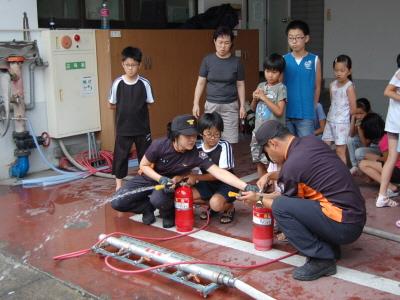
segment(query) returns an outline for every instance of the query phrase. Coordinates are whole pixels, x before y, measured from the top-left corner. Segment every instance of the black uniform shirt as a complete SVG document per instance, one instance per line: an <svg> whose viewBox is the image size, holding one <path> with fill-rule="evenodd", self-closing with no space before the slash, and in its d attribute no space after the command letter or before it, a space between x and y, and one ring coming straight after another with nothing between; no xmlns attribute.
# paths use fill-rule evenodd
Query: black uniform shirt
<svg viewBox="0 0 400 300"><path fill-rule="evenodd" d="M290 145L287 154L287 158L282 167L279 175L278 184L284 184L284 195L291 197L297 197L319 201L322 212L328 217L338 222L349 223L365 223L366 215L365 201L353 179L347 167L330 147L313 135L300 138L295 138Z"/></svg>
<svg viewBox="0 0 400 300"><path fill-rule="evenodd" d="M155 164L154 170L161 175L170 177L188 174L193 168L198 167L207 170L214 164L207 154L202 151L199 151L195 146L192 150L184 152L177 152L174 148L172 143L167 137L154 140L146 152L145 155L150 162Z"/></svg>
<svg viewBox="0 0 400 300"><path fill-rule="evenodd" d="M131 83L124 80L123 75L115 80L110 91L109 102L116 105L116 131L117 135L126 136L146 135L146 134L150 133L150 124L149 119L148 104L153 103L154 101L150 83L146 78L139 76L136 81Z"/></svg>

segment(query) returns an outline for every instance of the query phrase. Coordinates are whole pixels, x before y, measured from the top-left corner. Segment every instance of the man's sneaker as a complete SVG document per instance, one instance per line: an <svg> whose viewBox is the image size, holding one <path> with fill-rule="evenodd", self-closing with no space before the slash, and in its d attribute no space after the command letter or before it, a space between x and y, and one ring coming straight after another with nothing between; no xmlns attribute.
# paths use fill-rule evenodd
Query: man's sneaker
<svg viewBox="0 0 400 300"><path fill-rule="evenodd" d="M398 191L396 192L392 191L389 187L387 190L386 196L387 194L387 197L391 198L399 196L399 192Z"/></svg>
<svg viewBox="0 0 400 300"><path fill-rule="evenodd" d="M143 211L142 220L143 224L148 225L149 225L155 222L156 220L155 215L154 217L154 212L152 208L147 208Z"/></svg>
<svg viewBox="0 0 400 300"><path fill-rule="evenodd" d="M350 170L351 175L355 176L359 174L359 168L357 166L353 166Z"/></svg>
<svg viewBox="0 0 400 300"><path fill-rule="evenodd" d="M378 195L378 197L376 201L376 207L380 208L385 207L395 207L399 205L397 202L389 198L388 196Z"/></svg>
<svg viewBox="0 0 400 300"><path fill-rule="evenodd" d="M336 263L334 259L326 259L310 258L303 266L295 268L293 274L293 278L297 280L306 281L310 281L315 280L323 276L328 276L336 274Z"/></svg>

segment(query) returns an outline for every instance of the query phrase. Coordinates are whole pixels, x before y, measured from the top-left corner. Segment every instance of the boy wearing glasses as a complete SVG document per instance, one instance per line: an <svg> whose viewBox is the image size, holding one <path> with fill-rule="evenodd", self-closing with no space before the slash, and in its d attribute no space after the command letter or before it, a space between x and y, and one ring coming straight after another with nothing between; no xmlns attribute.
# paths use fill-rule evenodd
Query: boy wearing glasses
<svg viewBox="0 0 400 300"><path fill-rule="evenodd" d="M122 179L128 174L128 161L132 144L135 143L139 163L145 152L151 143L151 138L149 116L148 106L154 102L152 90L149 80L139 75L139 71L143 54L139 48L127 47L122 50L122 64L125 74L115 79L112 85L108 99L110 108L116 110L116 136L112 169L112 173L116 178L116 190L120 189L122 185Z"/></svg>
<svg viewBox="0 0 400 300"><path fill-rule="evenodd" d="M200 174L191 174L188 178L188 183L194 185L193 190L193 198L198 204L205 200L209 200L210 213L215 214L221 211L220 221L223 225L233 221L235 210L233 203L236 198L227 196L229 191L237 192L237 189L229 185L218 180L204 169L200 169ZM198 122L198 128L203 140L198 147L199 151L207 154L211 159L214 164L225 170L232 171L234 167L234 160L232 148L229 142L220 139L224 126L222 117L216 112L202 114ZM205 211L200 214L200 219L207 219L207 214Z"/></svg>
<svg viewBox="0 0 400 300"><path fill-rule="evenodd" d="M307 51L306 45L310 39L310 31L308 25L304 21L298 20L294 20L288 24L286 31L289 46L291 50L288 54L284 55L286 65L284 73L284 82L287 88L286 126L293 135L301 137L314 134L314 127L315 111L316 105L319 101L321 82L321 65L318 56Z"/></svg>

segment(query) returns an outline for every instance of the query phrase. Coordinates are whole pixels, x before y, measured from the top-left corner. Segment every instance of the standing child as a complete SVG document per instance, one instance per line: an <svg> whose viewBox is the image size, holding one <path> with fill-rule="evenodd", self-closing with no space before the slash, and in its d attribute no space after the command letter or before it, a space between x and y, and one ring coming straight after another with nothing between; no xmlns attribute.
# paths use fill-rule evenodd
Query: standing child
<svg viewBox="0 0 400 300"><path fill-rule="evenodd" d="M263 153L262 148L257 142L255 138L255 133L258 129L265 121L274 119L280 121L284 126L285 122L286 88L284 84L280 82L281 76L285 68L285 60L280 54L272 54L264 60L264 74L266 81L259 84L253 94L253 99L251 103L251 107L255 112L255 127L253 131L251 143L250 145L253 162L257 164L257 171L259 178L266 173L266 165L268 164L268 160Z"/></svg>
<svg viewBox="0 0 400 300"><path fill-rule="evenodd" d="M148 105L154 102L151 86L149 81L145 78L139 75L139 71L143 54L139 48L127 47L122 51L122 64L125 74L115 79L110 90L109 100L109 107L116 110L116 135L112 173L116 178L116 190L120 189L122 185L122 179L128 174L128 161L131 148L133 143L135 143L139 163L149 145L151 144L151 138Z"/></svg>
<svg viewBox="0 0 400 300"><path fill-rule="evenodd" d="M286 29L286 34L288 38L288 43L291 50L288 54L284 55L286 65L284 75L284 82L287 88L287 92L286 125L292 134L300 137L314 134L314 127L315 111L316 105L319 101L321 85L321 65L318 56L307 51L306 46L310 39L310 31L307 23L300 20L296 20L289 23Z"/></svg>
<svg viewBox="0 0 400 300"><path fill-rule="evenodd" d="M220 216L220 222L226 224L233 221L235 210L233 202L237 199L234 197L229 197L227 192L232 191L236 192L237 189L216 179L213 175L209 174L204 168L200 168L201 174L191 174L188 178L188 183L194 185L193 190L193 198L195 201L200 200L208 200L210 208L213 212L223 212ZM202 143L197 147L200 152L204 152L211 158L212 162L221 168L232 172L234 165L234 157L230 143L220 138L224 128L223 118L216 112L202 114L198 122L198 126L199 132L202 137ZM207 219L207 213L203 211L200 215L200 219Z"/></svg>
<svg viewBox="0 0 400 300"><path fill-rule="evenodd" d="M355 114L356 104L356 96L354 86L353 86L351 74L352 62L349 56L345 55L340 55L333 61L333 67L336 79L330 85L330 89L331 105L327 117L327 121L322 138L327 144L335 143L336 147L336 153L346 165L346 147L350 130L350 123L351 115Z"/></svg>
<svg viewBox="0 0 400 300"><path fill-rule="evenodd" d="M390 98L390 101L387 115L385 129L388 135L388 157L383 167L379 192L377 199L377 203L384 204L388 203L390 199L387 194L387 191L389 184L400 150L399 136L400 130L400 123L399 119L400 113L400 53L397 57L397 65L398 69L390 81L384 92L385 96Z"/></svg>

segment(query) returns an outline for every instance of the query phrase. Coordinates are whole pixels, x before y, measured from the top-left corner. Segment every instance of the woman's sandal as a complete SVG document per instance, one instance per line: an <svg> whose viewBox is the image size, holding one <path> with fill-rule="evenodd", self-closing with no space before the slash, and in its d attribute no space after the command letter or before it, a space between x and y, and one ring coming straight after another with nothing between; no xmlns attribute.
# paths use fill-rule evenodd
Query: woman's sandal
<svg viewBox="0 0 400 300"><path fill-rule="evenodd" d="M209 213L210 217L210 218L215 215L219 213L209 208L206 210L204 210L200 212L199 217L202 220L207 220L208 216Z"/></svg>
<svg viewBox="0 0 400 300"><path fill-rule="evenodd" d="M220 217L220 223L223 224L227 224L232 222L234 218L235 212L235 208L233 208L229 210L222 213Z"/></svg>

